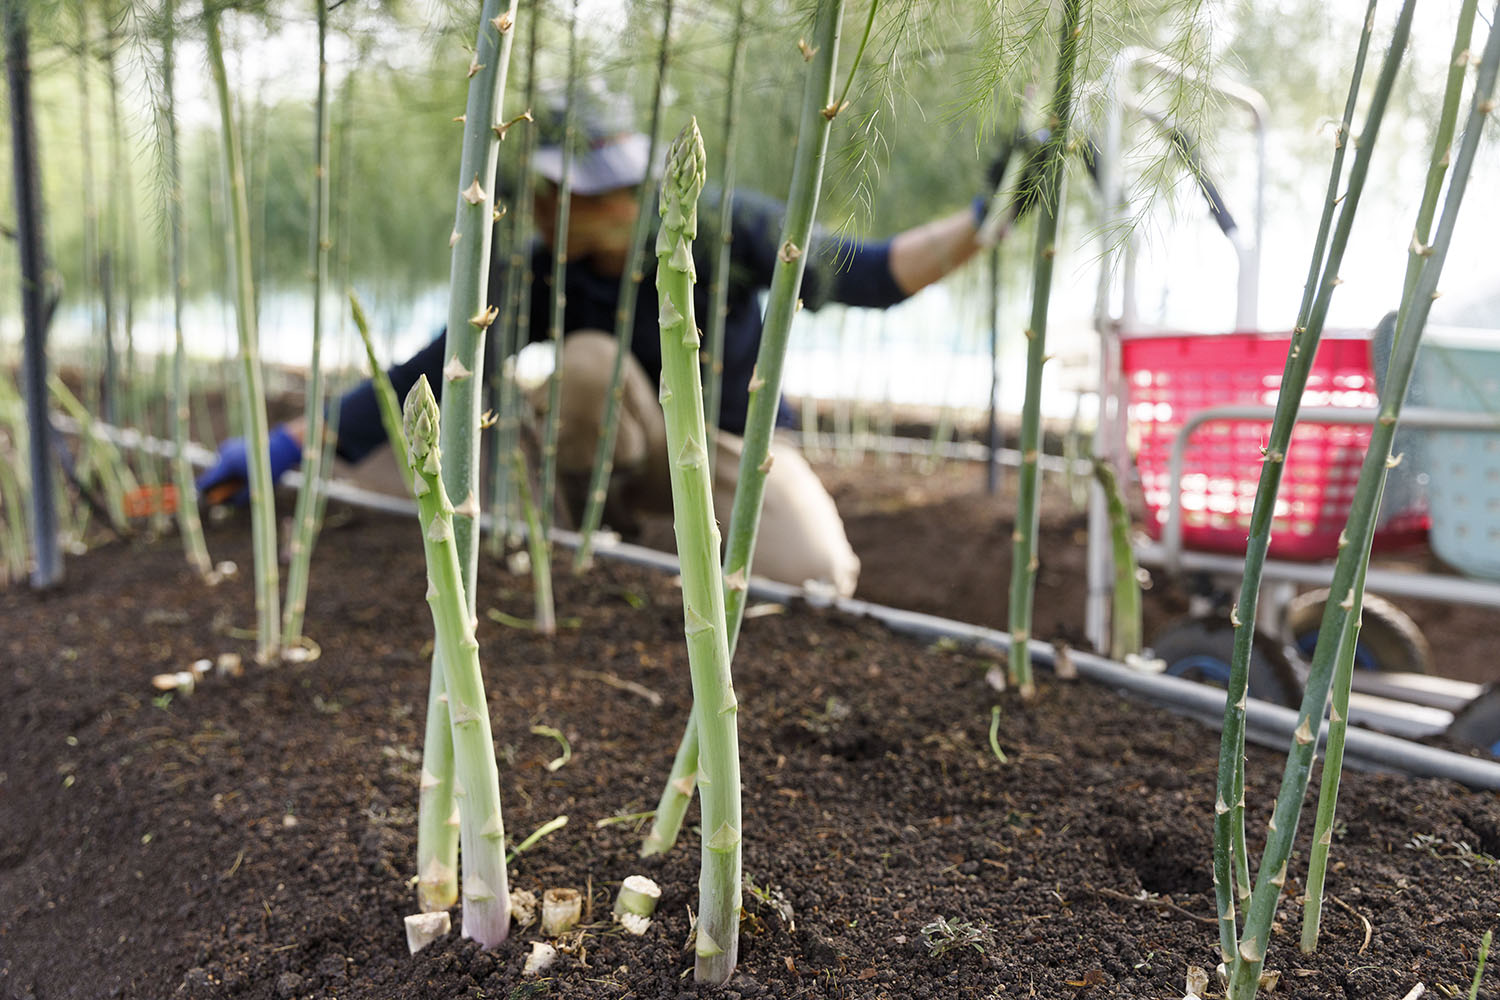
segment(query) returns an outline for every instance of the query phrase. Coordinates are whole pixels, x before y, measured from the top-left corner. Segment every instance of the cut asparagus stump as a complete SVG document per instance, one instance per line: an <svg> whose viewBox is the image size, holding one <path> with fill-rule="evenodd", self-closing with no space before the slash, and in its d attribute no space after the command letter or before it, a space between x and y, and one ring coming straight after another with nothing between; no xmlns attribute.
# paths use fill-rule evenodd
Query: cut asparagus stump
<svg viewBox="0 0 1500 1000"><path fill-rule="evenodd" d="M662 219L656 246L660 335L663 365L661 397L666 426L676 541L681 565L685 627L700 747L698 773L703 833L699 907L695 939L697 981L723 984L736 966L741 895L741 813L736 702L732 683L725 616L719 534L714 517L699 362L700 333L694 319L692 291L695 275L691 243L697 232L697 203L705 178L705 153L695 120L691 120L669 150L659 209Z"/></svg>
<svg viewBox="0 0 1500 1000"><path fill-rule="evenodd" d="M464 934L486 948L505 940L509 927L509 895L497 770L472 615L465 594L460 560L453 529L453 508L443 483L441 457L438 441L439 409L425 376L420 377L405 401L404 422L413 487L422 526L429 581L427 597L432 613L451 725L461 826L460 835Z"/></svg>

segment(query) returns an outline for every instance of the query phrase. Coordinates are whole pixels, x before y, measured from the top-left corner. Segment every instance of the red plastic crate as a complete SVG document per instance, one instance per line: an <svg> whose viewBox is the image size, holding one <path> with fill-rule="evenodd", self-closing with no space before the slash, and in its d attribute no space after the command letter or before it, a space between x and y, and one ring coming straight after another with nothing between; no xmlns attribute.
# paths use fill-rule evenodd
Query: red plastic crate
<svg viewBox="0 0 1500 1000"><path fill-rule="evenodd" d="M1122 361L1130 396L1129 423L1139 439L1138 466L1148 512L1147 529L1157 539L1167 521L1172 486L1168 474L1173 438L1188 416L1204 408L1240 404L1275 405L1290 343L1291 333L1174 334L1128 335L1122 342ZM1333 557L1349 511L1370 436L1369 426L1298 422L1281 482L1269 551L1273 557L1292 560L1317 560ZM1190 550L1244 553L1270 419L1216 421L1198 427L1186 447L1181 485L1183 547ZM1368 335L1324 334L1301 400L1303 407L1374 407L1377 399ZM1390 516L1375 538L1377 546L1387 548L1421 542L1428 526L1426 512L1414 509Z"/></svg>

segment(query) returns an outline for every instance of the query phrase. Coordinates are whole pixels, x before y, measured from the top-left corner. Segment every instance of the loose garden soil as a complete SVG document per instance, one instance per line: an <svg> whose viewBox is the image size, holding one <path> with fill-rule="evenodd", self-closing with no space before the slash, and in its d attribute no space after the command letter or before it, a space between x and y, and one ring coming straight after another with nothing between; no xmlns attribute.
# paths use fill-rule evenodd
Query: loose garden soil
<svg viewBox="0 0 1500 1000"><path fill-rule="evenodd" d="M570 820L513 864L515 886L585 889L592 919L544 978L520 976L534 928L485 953L455 932L409 957L400 918L414 909L415 804L431 633L420 544L412 521L332 506L316 558L307 623L322 655L309 664L253 665L249 529L243 514L209 529L214 557L238 562L240 574L211 589L188 573L176 542L109 544L70 560L68 584L56 594L0 591L0 998L693 998L1181 998L1186 968L1217 963L1209 861L1217 733L1098 687L1045 677L1033 703L989 688L983 656L913 643L874 623L795 605L747 620L735 667L745 788L746 905L739 972L722 993L694 986L687 940L699 866L696 828L664 859L639 862L637 825L607 820L653 806L690 703L679 594L668 577L606 562L582 579L558 572L558 614L580 620L551 639L479 619L508 828L517 839L559 814ZM1297 952L1307 825L1289 878L1268 966L1281 974L1278 997L1400 1000L1420 980L1433 996L1466 995L1480 935L1500 920L1500 798L1442 782L1351 772L1344 781L1322 948L1312 957ZM1003 624L1010 526L1004 502L981 497L975 467L924 474L870 464L862 473L827 471L866 569L860 597ZM1039 636L1079 639L1081 521L1063 502L1048 505L1037 606ZM617 882L639 871L666 887L656 923L643 938L626 936L607 921ZM156 697L150 677L226 651L245 655L242 678L207 678L191 696ZM530 615L530 583L485 560L480 607ZM1278 755L1250 750L1251 841L1258 843L1281 770ZM922 930L940 917L973 928L974 943L934 950ZM566 733L573 756L553 771L559 743L530 729L540 724ZM1148 625L1176 614L1161 586L1148 603ZM988 745L991 706L1000 706L1001 764Z"/></svg>

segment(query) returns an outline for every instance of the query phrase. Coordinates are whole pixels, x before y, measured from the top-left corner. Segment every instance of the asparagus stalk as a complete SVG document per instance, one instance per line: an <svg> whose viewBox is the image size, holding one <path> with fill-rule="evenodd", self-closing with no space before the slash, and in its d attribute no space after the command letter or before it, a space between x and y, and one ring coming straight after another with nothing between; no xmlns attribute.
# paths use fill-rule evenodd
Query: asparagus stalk
<svg viewBox="0 0 1500 1000"><path fill-rule="evenodd" d="M678 136L669 151L660 202L662 220L656 245L658 294L663 371L661 397L666 426L677 547L682 569L685 627L700 742L699 783L702 788L703 840L695 946L695 979L720 985L730 978L737 961L741 881L742 831L736 702L732 682L719 549L720 540L713 509L699 363L700 332L695 322L692 291L695 275L690 243L697 234L697 203L705 178L705 154L695 118Z"/></svg>
<svg viewBox="0 0 1500 1000"><path fill-rule="evenodd" d="M656 161L669 52L674 0L664 0L662 29L648 141L648 179L640 185L636 216L625 266L621 275L614 330L617 347L600 435L592 468L586 506L580 530L580 538L573 565L574 574L580 573L590 564L593 535L600 525L610 482L624 388L624 372L633 336L638 289L644 277L641 267L645 242L650 230L650 209L655 187L649 181L649 171Z"/></svg>
<svg viewBox="0 0 1500 1000"><path fill-rule="evenodd" d="M351 288L348 293L352 317L364 348L382 424L387 436L399 472L408 488L412 486L401 404L388 375L379 362L374 347L367 316L356 292Z"/></svg>
<svg viewBox="0 0 1500 1000"><path fill-rule="evenodd" d="M1072 91L1080 41L1083 0L1064 0L1056 81L1049 113L1051 137L1045 150L1038 190L1039 212L1035 258L1031 321L1027 330L1028 354L1020 440L1022 455L1018 479L1018 506L1014 538L1009 620L1012 643L1009 664L1010 678L1025 699L1034 693L1029 644L1036 573L1039 518L1041 423L1040 406L1042 371L1045 360L1046 328L1072 106Z"/></svg>
<svg viewBox="0 0 1500 1000"><path fill-rule="evenodd" d="M478 549L478 477L482 392L474 373L481 371L486 331L498 314L488 301L489 264L495 215L495 177L499 143L497 127L514 37L516 0L484 0L473 58L468 68L469 82L454 229L451 237L450 298L445 344L442 438L447 492L460 499L455 511L456 539L470 611L475 608Z"/></svg>
<svg viewBox="0 0 1500 1000"><path fill-rule="evenodd" d="M1264 852L1260 863L1229 988L1230 1000L1251 1000L1255 996L1276 908L1286 876L1286 868L1316 747L1316 728L1328 696L1338 643L1358 599L1357 585L1368 560L1382 487L1392 459L1390 450L1421 337L1434 299L1485 123L1494 109L1493 93L1500 64L1500 33L1490 32L1479 69L1471 109L1459 147L1433 242L1424 249L1426 260L1407 300L1403 323L1397 331L1385 389L1343 537L1300 712L1300 721L1289 753Z"/></svg>
<svg viewBox="0 0 1500 1000"><path fill-rule="evenodd" d="M574 114L578 75L578 2L573 0L569 20L568 67L561 140L562 158L561 174L558 186L553 246L552 291L549 336L553 349L554 366L548 384L548 402L542 438L540 486L540 519L543 543L549 545L555 502L557 444L560 427L561 392L564 373L565 299L568 231L571 199L571 175L574 140ZM534 575L541 568L533 564Z"/></svg>
<svg viewBox="0 0 1500 1000"><path fill-rule="evenodd" d="M204 579L212 579L214 568L205 543L197 506L193 472L186 454L189 431L190 400L186 368L183 315L185 275L184 268L184 242L183 191L175 110L174 75L175 0L166 0L163 12L162 69L162 104L160 112L166 140L167 207L174 332L173 379L173 437L175 448L173 468L178 497L177 521L189 565Z"/></svg>
<svg viewBox="0 0 1500 1000"><path fill-rule="evenodd" d="M1115 571L1115 588L1113 600L1111 658L1123 661L1127 656L1140 654L1142 644L1142 621L1141 592L1136 559L1130 537L1130 518L1113 466L1106 461L1094 459L1094 473L1106 499Z"/></svg>
<svg viewBox="0 0 1500 1000"><path fill-rule="evenodd" d="M554 635L556 630L556 618L551 582L550 547L534 503L523 449L517 445L512 452L513 472L527 532L534 592L534 631L544 635Z"/></svg>
<svg viewBox="0 0 1500 1000"><path fill-rule="evenodd" d="M270 474L267 417L259 353L254 286L251 275L251 253L244 167L239 134L232 110L220 36L218 9L211 4L204 10L209 59L222 120L222 152L229 179L229 197L232 223L226 234L229 259L233 262L236 314L243 379L242 393L244 430L248 443L248 463L257 615L257 662L268 663L278 655L281 645L274 485Z"/></svg>
<svg viewBox="0 0 1500 1000"><path fill-rule="evenodd" d="M326 438L324 407L324 381L321 357L323 325L323 296L328 283L331 209L329 167L331 144L326 48L328 25L328 0L314 0L318 38L318 82L316 102L313 225L313 325L302 461L303 477L293 516L294 529L283 618L283 640L289 644L300 641L305 610L311 558L317 536Z"/></svg>
<svg viewBox="0 0 1500 1000"><path fill-rule="evenodd" d="M719 207L718 229L719 243L714 249L714 261L710 284L706 355L708 374L706 412L706 421L709 432L708 454L715 455L721 407L723 366L723 350L731 256L736 152L738 133L738 110L746 42L746 0L738 0L731 44L731 59L727 77L723 132L724 138L721 197Z"/></svg>
<svg viewBox="0 0 1500 1000"><path fill-rule="evenodd" d="M818 5L810 50L811 56L805 88L787 213L764 319L756 370L751 382L743 451L724 559L724 598L729 650L732 656L742 618L750 566L770 462L770 443L780 396L781 375L792 318L795 312L821 186L830 129L838 110L832 99L843 8L843 0L829 0ZM663 853L674 844L699 771L699 729L690 715L641 855Z"/></svg>
<svg viewBox="0 0 1500 1000"><path fill-rule="evenodd" d="M1231 617L1235 630L1216 782L1214 877L1222 959L1231 966L1236 960L1236 900L1243 909L1251 892L1244 822L1244 724L1250 660L1253 648L1261 577L1269 545L1276 497L1296 419L1358 206L1385 108L1409 32L1411 3L1405 5L1371 97L1364 135L1357 145L1345 195L1338 194L1344 159L1374 22L1375 0L1370 0L1335 146L1325 200L1290 349L1284 369L1252 514L1241 591ZM1340 213L1334 226L1335 207Z"/></svg>
<svg viewBox="0 0 1500 1000"><path fill-rule="evenodd" d="M513 211L510 251L499 315L502 340L496 377L498 382L497 403L496 443L492 496L492 555L499 557L503 552L512 509L509 456L517 445L520 423L520 409L525 403L514 375L513 358L527 340L530 329L529 288L532 277L530 266L530 246L534 228L533 205L534 174L531 158L536 141L536 130L527 127L521 148L517 203ZM541 3L534 2L529 19L524 106L529 120L536 90L536 62Z"/></svg>
<svg viewBox="0 0 1500 1000"><path fill-rule="evenodd" d="M47 589L62 583L63 567L58 536L58 513L49 457L51 427L46 414L46 334L43 298L46 265L42 232L42 211L35 126L32 109L26 5L14 0L4 3L5 65L9 94L17 234L20 253L21 299L24 325L23 370L28 426L28 451L31 470L31 527L34 558L30 582L34 589Z"/></svg>
<svg viewBox="0 0 1500 1000"><path fill-rule="evenodd" d="M1364 567L1360 568L1353 601L1336 656L1333 702L1305 894L1301 948L1305 954L1316 950L1333 823L1336 810L1347 720L1347 702L1359 629L1364 585ZM1424 253L1449 160L1467 67L1477 0L1463 0L1451 52L1443 104L1435 136L1423 198L1419 208L1397 324L1398 331L1426 257Z"/></svg>
<svg viewBox="0 0 1500 1000"><path fill-rule="evenodd" d="M462 872L463 932L487 949L505 940L509 929L509 895L497 767L475 633L475 619L464 586L462 565L455 539L454 510L444 485L439 438L439 408L424 375L408 395L403 415L414 494L418 503L429 576L428 602L432 612L451 725L456 780L462 788L460 799Z"/></svg>

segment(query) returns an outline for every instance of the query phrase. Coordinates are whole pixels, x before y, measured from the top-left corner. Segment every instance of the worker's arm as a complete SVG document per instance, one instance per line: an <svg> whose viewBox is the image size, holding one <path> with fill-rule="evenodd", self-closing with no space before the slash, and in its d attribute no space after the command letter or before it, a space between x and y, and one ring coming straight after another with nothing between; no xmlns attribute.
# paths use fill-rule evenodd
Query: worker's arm
<svg viewBox="0 0 1500 1000"><path fill-rule="evenodd" d="M944 277L970 259L980 249L976 238L978 230L975 213L970 207L909 229L892 238L889 243L888 267L895 285L908 297Z"/></svg>

